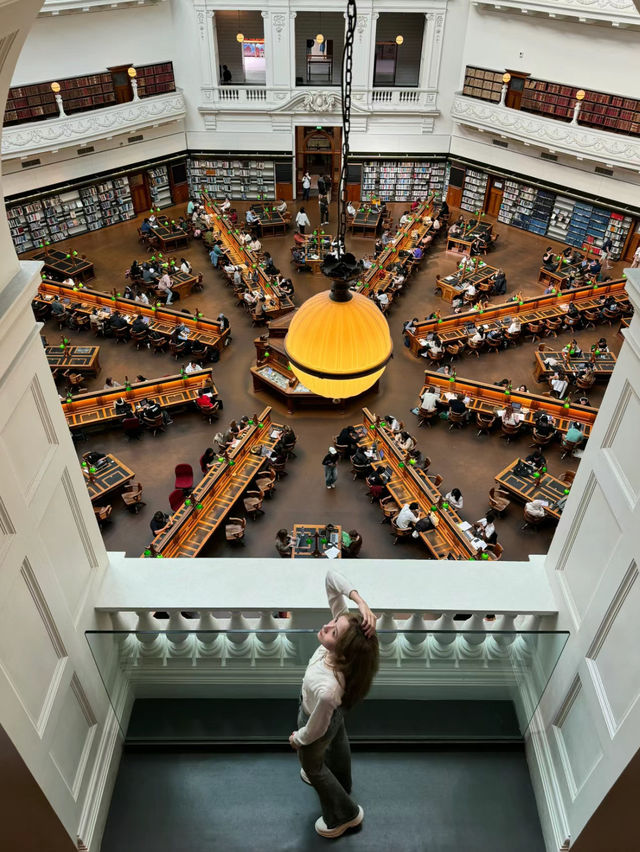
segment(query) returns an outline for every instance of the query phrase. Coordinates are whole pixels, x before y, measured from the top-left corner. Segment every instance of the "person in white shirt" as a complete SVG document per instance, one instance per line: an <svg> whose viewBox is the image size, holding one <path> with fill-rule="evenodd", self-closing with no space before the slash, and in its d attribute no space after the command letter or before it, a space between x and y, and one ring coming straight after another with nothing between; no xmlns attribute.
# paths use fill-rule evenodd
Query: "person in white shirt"
<svg viewBox="0 0 640 852"><path fill-rule="evenodd" d="M514 318L508 328L506 333L513 334L521 331L521 325L517 318Z"/></svg>
<svg viewBox="0 0 640 852"><path fill-rule="evenodd" d="M464 289L468 298L474 298L477 292L475 286L471 281L470 283L466 285L463 289Z"/></svg>
<svg viewBox="0 0 640 852"><path fill-rule="evenodd" d="M262 246L260 241L256 236L256 238L252 240L249 244L249 248L252 252L253 251L259 252L261 250Z"/></svg>
<svg viewBox="0 0 640 852"><path fill-rule="evenodd" d="M390 415L386 415L384 418L387 428L392 432L396 432L400 431L402 427L400 423L394 416Z"/></svg>
<svg viewBox="0 0 640 852"><path fill-rule="evenodd" d="M545 518L545 507L549 505L547 501L537 498L525 504L525 512L535 518Z"/></svg>
<svg viewBox="0 0 640 852"><path fill-rule="evenodd" d="M389 298L386 292L377 293L375 297L377 301L380 308L383 309L389 305Z"/></svg>
<svg viewBox="0 0 640 852"><path fill-rule="evenodd" d="M157 223L157 219L153 211L152 210L148 219L150 225L153 226Z"/></svg>
<svg viewBox="0 0 640 852"><path fill-rule="evenodd" d="M346 211L348 216L354 217L356 214L356 209L351 201L349 201L347 205Z"/></svg>
<svg viewBox="0 0 640 852"><path fill-rule="evenodd" d="M148 296L142 291L136 293L135 301L142 304L149 305L150 303Z"/></svg>
<svg viewBox="0 0 640 852"><path fill-rule="evenodd" d="M295 221L301 234L305 234L305 228L310 225L310 221L303 206L302 206L297 214Z"/></svg>
<svg viewBox="0 0 640 852"><path fill-rule="evenodd" d="M196 363L192 361L190 361L185 368L185 372L188 374L194 373L202 370L202 367Z"/></svg>
<svg viewBox="0 0 640 852"><path fill-rule="evenodd" d="M282 200L280 204L276 207L276 211L282 215L287 212L287 205L285 200Z"/></svg>
<svg viewBox="0 0 640 852"><path fill-rule="evenodd" d="M303 196L303 200L308 200L310 191L311 183L311 177L309 173L305 172L302 179Z"/></svg>
<svg viewBox="0 0 640 852"><path fill-rule="evenodd" d="M172 283L169 274L165 271L159 280L157 286L160 291L166 294L166 304L169 305L173 302Z"/></svg>
<svg viewBox="0 0 640 852"><path fill-rule="evenodd" d="M497 535L494 523L495 517L494 513L492 511L488 511L485 516L477 521L474 526L477 533L486 541L494 544L497 539Z"/></svg>
<svg viewBox="0 0 640 852"><path fill-rule="evenodd" d="M409 211L405 211L401 217L400 216L399 225L401 227L411 221L411 217L410 216Z"/></svg>
<svg viewBox="0 0 640 852"><path fill-rule="evenodd" d="M463 507L463 497L461 491L457 488L453 488L450 492L446 494L444 500L457 510L461 510Z"/></svg>
<svg viewBox="0 0 640 852"><path fill-rule="evenodd" d="M240 268L236 266L233 273L233 280L234 286L240 287L243 283L242 274Z"/></svg>
<svg viewBox="0 0 640 852"><path fill-rule="evenodd" d="M422 394L421 401L421 408L423 411L430 412L436 410L438 399L439 401L439 395L435 391L434 387L430 387Z"/></svg>
<svg viewBox="0 0 640 852"><path fill-rule="evenodd" d="M63 284L73 287L77 285L72 277L69 277L63 281Z"/></svg>
<svg viewBox="0 0 640 852"><path fill-rule="evenodd" d="M222 205L221 206L221 212L225 213L226 211L230 209L231 205L231 201L228 195L227 195Z"/></svg>
<svg viewBox="0 0 640 852"><path fill-rule="evenodd" d="M301 779L314 788L320 800L322 815L315 823L315 832L324 837L337 837L363 821L364 811L351 797L351 763L349 745L344 724L344 711L348 711L367 694L379 665L379 647L375 630L376 618L363 598L343 576L334 571L328 571L325 582L327 597L333 618L317 634L320 645L309 661L303 678L297 728L289 737L290 744L298 753ZM348 612L347 597L357 605L360 613Z"/></svg>
<svg viewBox="0 0 640 852"><path fill-rule="evenodd" d="M472 336L470 337L470 341L477 344L484 340L484 334L482 328L476 328L476 330Z"/></svg>
<svg viewBox="0 0 640 852"><path fill-rule="evenodd" d="M511 405L507 405L505 408L501 418L504 425L513 426L517 426L525 418L521 411L515 411Z"/></svg>
<svg viewBox="0 0 640 852"><path fill-rule="evenodd" d="M432 230L436 231L436 232L440 230L441 226L441 221L437 218L433 221L432 226Z"/></svg>
<svg viewBox="0 0 640 852"><path fill-rule="evenodd" d="M420 518L419 509L419 505L416 501L409 504L404 504L395 519L396 526L400 529L408 529L413 527L417 523Z"/></svg>
<svg viewBox="0 0 640 852"><path fill-rule="evenodd" d="M180 271L186 274L190 274L192 270L191 264L184 258L181 258Z"/></svg>

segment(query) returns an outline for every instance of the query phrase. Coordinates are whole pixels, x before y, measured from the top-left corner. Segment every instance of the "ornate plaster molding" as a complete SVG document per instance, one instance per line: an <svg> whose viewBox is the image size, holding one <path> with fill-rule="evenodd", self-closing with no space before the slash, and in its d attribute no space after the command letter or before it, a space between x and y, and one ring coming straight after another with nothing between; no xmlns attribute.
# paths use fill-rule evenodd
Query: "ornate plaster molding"
<svg viewBox="0 0 640 852"><path fill-rule="evenodd" d="M473 0L473 4L501 11L507 11L518 12L522 14L545 14L552 18L561 18L566 17L577 18L584 23L598 22L615 27L640 26L640 14L633 0Z"/></svg>
<svg viewBox="0 0 640 852"><path fill-rule="evenodd" d="M82 13L130 7L136 7L142 5L156 5L160 2L166 2L166 0L45 0L39 13L39 17L49 17L64 14Z"/></svg>
<svg viewBox="0 0 640 852"><path fill-rule="evenodd" d="M602 163L625 168L640 168L640 141L604 131L570 124L514 110L507 107L457 95L452 106L452 118L459 123L489 132L503 135L519 141L572 156L580 156Z"/></svg>
<svg viewBox="0 0 640 852"><path fill-rule="evenodd" d="M2 159L34 154L80 144L85 144L108 136L182 119L185 114L185 104L182 92L178 91L167 94L159 95L70 116L6 128L2 131Z"/></svg>

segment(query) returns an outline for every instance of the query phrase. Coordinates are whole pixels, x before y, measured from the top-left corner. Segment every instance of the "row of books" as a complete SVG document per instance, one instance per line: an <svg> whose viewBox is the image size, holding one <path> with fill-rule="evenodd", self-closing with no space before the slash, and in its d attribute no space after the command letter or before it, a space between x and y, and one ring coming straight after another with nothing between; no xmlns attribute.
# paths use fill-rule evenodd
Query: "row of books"
<svg viewBox="0 0 640 852"><path fill-rule="evenodd" d="M187 174L191 193L197 196L203 189L214 197L228 195L232 200L267 199L271 200L275 198L275 165L273 161L251 160L220 160L208 158L190 158L187 163Z"/></svg>
<svg viewBox="0 0 640 852"><path fill-rule="evenodd" d="M467 169L466 172L460 208L474 213L479 210L482 211L484 207L488 178L488 174L472 169Z"/></svg>
<svg viewBox="0 0 640 852"><path fill-rule="evenodd" d="M424 198L434 191L441 194L444 190L445 164L441 162L409 161L387 161L379 162L371 161L363 163L361 186L361 198L366 199L372 196L378 197L385 201L402 202Z"/></svg>

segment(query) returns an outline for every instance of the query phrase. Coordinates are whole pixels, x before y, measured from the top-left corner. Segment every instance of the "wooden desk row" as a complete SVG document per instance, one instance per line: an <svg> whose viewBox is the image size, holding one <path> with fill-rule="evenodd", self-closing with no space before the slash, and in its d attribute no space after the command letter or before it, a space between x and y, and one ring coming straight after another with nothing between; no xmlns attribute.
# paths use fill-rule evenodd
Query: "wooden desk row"
<svg viewBox="0 0 640 852"><path fill-rule="evenodd" d="M87 281L94 278L94 264L74 251L66 252L62 250L49 247L32 255L32 260L41 260L45 271L53 275L63 276L67 278L71 277L80 281Z"/></svg>
<svg viewBox="0 0 640 852"><path fill-rule="evenodd" d="M181 228L174 225L173 227L161 224L151 225L152 236L157 238L160 244L164 249L168 249L176 247L180 244L187 245L189 237L186 231Z"/></svg>
<svg viewBox="0 0 640 852"><path fill-rule="evenodd" d="M332 558L342 558L342 528L338 525L332 525L330 530L327 530L327 525L317 524L295 524L293 528L291 558L311 558L326 557L326 552L334 548L339 552Z"/></svg>
<svg viewBox="0 0 640 852"><path fill-rule="evenodd" d="M597 408L575 404L566 405L563 401L552 397L513 390L507 395L504 388L479 381L456 376L454 381L440 373L425 369L425 382L420 392L420 398L428 387L438 388L443 404L443 408L448 406L447 394L461 394L469 400L465 403L471 411L492 415L505 408L507 404L519 403L524 417L524 425L533 426L535 413L541 412L553 418L555 429L564 436L572 422L579 422L584 428L585 437L589 436L598 412Z"/></svg>
<svg viewBox="0 0 640 852"><path fill-rule="evenodd" d="M569 484L547 472L539 472L538 477L534 473L525 475L516 473L515 469L522 460L516 459L495 477L496 483L523 503L539 499L547 501L549 505L545 507L545 513L555 521L560 519L570 488Z"/></svg>
<svg viewBox="0 0 640 852"><path fill-rule="evenodd" d="M148 329L163 335L168 338L178 325L184 325L189 331L189 342L197 341L209 347L222 351L229 337L229 328L222 332L214 320L199 315L197 319L166 307L159 308L143 305L132 300L110 295L101 291L92 290L84 287L77 288L43 279L39 287L39 296L33 301L43 303L51 300L56 294L67 308L89 315L96 309L107 309L112 312L117 311L132 321L138 314L149 318Z"/></svg>
<svg viewBox="0 0 640 852"><path fill-rule="evenodd" d="M245 282L250 289L258 290L265 298L264 307L265 314L269 317L276 317L293 310L294 306L292 299L286 295L277 293L274 289L269 275L265 272L257 254L248 249L241 241L240 236L241 232L230 223L227 216L222 214L217 206L209 200L207 193L203 192L203 200L207 211L212 217L214 221L214 230L218 230L226 251L232 263L241 267L243 275L250 276L253 270L258 270L258 283Z"/></svg>
<svg viewBox="0 0 640 852"><path fill-rule="evenodd" d="M215 399L218 395L211 371L204 370L183 376L179 374L132 384L130 391L124 388L106 389L96 392L89 392L75 396L71 402L63 402L62 406L69 429L96 430L117 426L122 422L123 416L114 410L115 402L122 397L134 407L145 399L154 399L161 408L175 411L188 405L197 399L203 390L212 391Z"/></svg>
<svg viewBox="0 0 640 852"><path fill-rule="evenodd" d="M482 284L488 282L497 273L498 269L487 264L479 258L472 261L472 266L449 275L444 278L437 278L435 287L440 287L442 298L451 303L456 297L460 297L464 295L464 285L473 284L478 290Z"/></svg>
<svg viewBox="0 0 640 852"><path fill-rule="evenodd" d="M267 407L242 435L237 445L211 468L189 496L190 505L183 504L171 517L166 529L154 538L149 548L151 555L161 554L165 557L196 557L239 499L255 475L266 464L266 458L262 453L263 448L273 450L283 427L271 422L271 408Z"/></svg>
<svg viewBox="0 0 640 852"><path fill-rule="evenodd" d="M399 230L394 239L375 260L372 266L354 287L356 291L371 297L380 292L385 292L391 285L394 274L388 267L400 261L399 252L404 251L411 252L416 245L424 238L431 229L431 225L425 225L423 220L433 212L432 197L420 206L411 220ZM417 232L417 239L413 237L414 232Z"/></svg>
<svg viewBox="0 0 640 852"><path fill-rule="evenodd" d="M52 371L60 371L71 370L77 373L86 374L96 377L100 371L99 355L100 347L94 346L61 346L45 346L47 360Z"/></svg>
<svg viewBox="0 0 640 852"><path fill-rule="evenodd" d="M577 355L572 355L561 350L552 350L545 347L544 351L539 349L535 351L535 361L534 374L537 381L544 382L556 371L560 371L575 378L579 373L587 367L593 370L596 381L608 381L611 376L617 360L615 354L607 351L597 354L588 351ZM554 360L556 364L551 365L547 363L548 359Z"/></svg>
<svg viewBox="0 0 640 852"><path fill-rule="evenodd" d="M136 474L121 461L111 454L107 454L101 462L93 466L85 465L82 468L87 488L92 503L104 500L113 493L123 489L125 485L133 479ZM95 468L95 473L91 471Z"/></svg>
<svg viewBox="0 0 640 852"><path fill-rule="evenodd" d="M508 327L515 316L523 326L529 324L565 316L570 303L574 303L580 313L600 307L600 298L611 295L624 311L631 311L625 289L626 280L622 279L599 285L595 288L591 285L554 295L546 295L524 299L520 302L512 301L493 305L481 312L472 310L435 319L424 320L416 325L414 332L405 332L412 352L418 356L423 348L423 342L428 334L436 331L445 344L453 344L464 343L475 331L478 325L483 325L487 331L497 327L504 329Z"/></svg>
<svg viewBox="0 0 640 852"><path fill-rule="evenodd" d="M438 525L433 529L418 533L432 555L435 559L476 559L479 551L473 546L471 538L459 527L464 522L450 504L446 509L442 507L442 494L421 469L417 469L408 462L407 455L400 450L388 430L367 408L363 408L363 424L355 426L360 436L362 445L370 448L376 442L379 450L383 448L384 458L378 462L372 462L373 466L379 470L389 466L393 475L386 486L400 509L405 503L418 502L423 516L432 511L438 518Z"/></svg>
<svg viewBox="0 0 640 852"><path fill-rule="evenodd" d="M580 262L573 264L568 262L563 258L555 267L554 269L550 269L544 266L540 267L538 279L538 282L545 285L551 284L555 285L560 289L566 284L572 275L577 275L580 270Z"/></svg>
<svg viewBox="0 0 640 852"><path fill-rule="evenodd" d="M251 208L259 217L263 234L270 232L275 235L280 232L284 234L289 226L290 220L285 219L283 215L273 206L266 204L252 204Z"/></svg>
<svg viewBox="0 0 640 852"><path fill-rule="evenodd" d="M371 233L375 236L379 226L382 215L380 207L372 207L362 203L357 210L355 216L349 221L349 229L355 234L356 230L361 230L363 234Z"/></svg>
<svg viewBox="0 0 640 852"><path fill-rule="evenodd" d="M491 241L495 239L492 223L479 220L470 220L465 229L464 234L458 237L447 235L447 252L465 253L470 251L473 243L478 236L482 234L488 234Z"/></svg>

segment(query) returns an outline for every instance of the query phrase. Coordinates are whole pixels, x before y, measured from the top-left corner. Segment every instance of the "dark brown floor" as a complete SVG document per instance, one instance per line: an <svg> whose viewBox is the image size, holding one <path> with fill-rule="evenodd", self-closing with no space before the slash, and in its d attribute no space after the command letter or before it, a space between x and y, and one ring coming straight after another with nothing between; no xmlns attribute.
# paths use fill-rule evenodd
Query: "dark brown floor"
<svg viewBox="0 0 640 852"><path fill-rule="evenodd" d="M223 424L268 404L273 406L273 421L291 423L298 435L297 458L289 462L289 476L279 483L274 498L265 502L266 515L248 523L245 547L229 547L220 531L208 545L202 556L275 556L274 533L281 527L291 528L295 522L331 522L358 529L364 537L361 557L427 558L421 543L406 539L394 546L388 525L381 525L379 507L369 505L364 484L352 481L347 462L340 465L337 489L326 491L320 462L335 434L345 424L359 422L361 404L348 406L344 413L322 411L287 414L286 407L264 393L254 394L248 369L255 359L254 339L259 333L237 305L231 291L212 268L200 241L193 241L187 250L177 252L190 260L195 270L204 272L205 290L177 304L214 318L221 310L230 317L233 340L214 369L215 381L225 405ZM380 393L369 395L363 403L379 414L395 414L417 438L419 448L432 459L432 471L444 475L443 490L459 487L464 496L463 518L473 521L484 514L493 477L519 455L527 453L530 440L526 435L508 445L496 435L477 439L473 428L449 432L445 423L419 430L410 411L417 403L425 362L412 356L402 343L402 321L415 316L422 318L437 307L446 314L450 307L433 293L434 275L451 273L457 261L440 243L430 254L388 317L396 352L381 381ZM146 507L136 516L129 515L115 498L111 523L104 530L106 547L138 556L150 540L149 520L156 509L168 510L167 498L173 486L174 465L179 462L190 462L199 477L198 459L218 429L203 422L197 413L177 415L166 433L130 443L117 431L103 432L78 445L79 454L94 449L111 452L128 464L143 484ZM135 221L87 234L61 245L81 250L95 263L96 279L90 286L107 290L124 287L124 272L134 258L144 259L137 240ZM499 224L500 239L487 260L507 272L508 292L522 291L526 296L543 292L536 280L543 250L554 241ZM102 388L106 376L134 379L138 373L150 378L176 372L176 362L169 356L136 351L132 345L116 345L112 339L99 339L102 370L97 380L88 380L87 388ZM501 353L458 359L457 374L492 382L508 376L515 386L524 383L534 390L532 344L525 343ZM514 503L497 526L506 559L523 559L530 553L546 553L555 527L521 531L522 507ZM328 286L323 278L293 272L289 262L292 235L264 238L263 244L280 268L294 279L296 304ZM584 349L602 334L616 353L621 343L607 326L576 335ZM551 474L577 467L577 459L560 460L559 443L546 452ZM360 237L347 240L356 257L371 252L374 241ZM317 200L312 199L306 206L314 227L318 219ZM57 340L58 332L49 322L43 331L51 342ZM591 395L592 404L599 405L604 388L598 386ZM73 343L90 340L86 334L68 333ZM332 204L330 231L335 232L336 212ZM559 335L558 346L564 346L570 335ZM393 205L396 221L404 205ZM619 263L611 274L618 274L623 266Z"/></svg>

